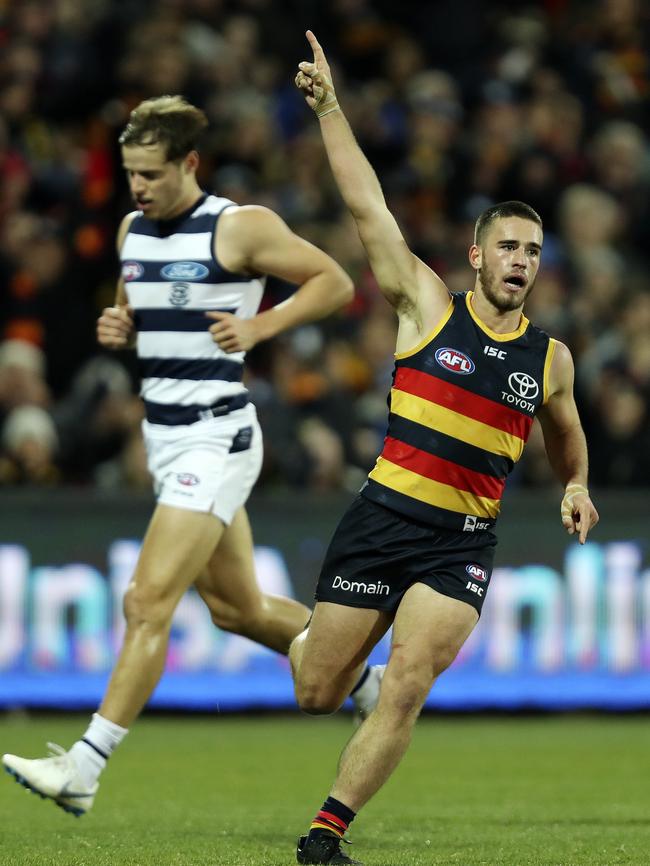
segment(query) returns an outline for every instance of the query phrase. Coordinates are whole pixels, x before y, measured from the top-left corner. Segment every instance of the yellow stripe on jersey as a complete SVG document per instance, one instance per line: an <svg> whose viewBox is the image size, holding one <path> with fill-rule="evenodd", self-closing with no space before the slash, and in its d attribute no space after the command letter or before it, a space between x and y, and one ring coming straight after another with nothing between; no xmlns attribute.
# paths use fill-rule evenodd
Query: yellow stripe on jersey
<svg viewBox="0 0 650 866"><path fill-rule="evenodd" d="M424 399L393 388L391 392L391 412L412 421L492 453L509 459L515 462L520 458L525 444L522 439Z"/></svg>
<svg viewBox="0 0 650 866"><path fill-rule="evenodd" d="M550 370L557 342L554 338L550 338L545 359L543 375L543 405L549 400L549 384Z"/></svg>
<svg viewBox="0 0 650 866"><path fill-rule="evenodd" d="M381 484L402 494L430 505L464 514L470 514L482 517L494 518L498 515L500 506L499 500L477 496L449 485L429 479L389 461L379 455L375 468L370 472L369 477Z"/></svg>

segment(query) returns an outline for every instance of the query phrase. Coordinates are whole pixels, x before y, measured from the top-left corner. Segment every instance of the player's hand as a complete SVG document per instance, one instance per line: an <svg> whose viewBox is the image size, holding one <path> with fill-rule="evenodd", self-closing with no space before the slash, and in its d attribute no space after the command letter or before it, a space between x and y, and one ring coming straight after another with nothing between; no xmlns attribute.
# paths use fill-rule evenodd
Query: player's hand
<svg viewBox="0 0 650 866"><path fill-rule="evenodd" d="M232 353L250 350L259 340L259 334L254 319L243 319L228 312L210 311L205 315L216 321L209 328L213 340L225 353Z"/></svg>
<svg viewBox="0 0 650 866"><path fill-rule="evenodd" d="M580 544L584 544L590 529L597 524L599 517L598 513L591 500L587 488L580 484L568 484L561 506L561 512L562 522L570 536L577 532Z"/></svg>
<svg viewBox="0 0 650 866"><path fill-rule="evenodd" d="M305 61L299 63L299 70L295 78L296 86L302 91L307 103L315 112L319 118L338 108L338 101L334 90L330 68L322 48L312 31L308 30L306 35L313 52L313 62Z"/></svg>
<svg viewBox="0 0 650 866"><path fill-rule="evenodd" d="M128 346L132 336L134 327L132 307L125 305L117 305L104 309L97 322L97 340L103 347L111 349L122 349Z"/></svg>

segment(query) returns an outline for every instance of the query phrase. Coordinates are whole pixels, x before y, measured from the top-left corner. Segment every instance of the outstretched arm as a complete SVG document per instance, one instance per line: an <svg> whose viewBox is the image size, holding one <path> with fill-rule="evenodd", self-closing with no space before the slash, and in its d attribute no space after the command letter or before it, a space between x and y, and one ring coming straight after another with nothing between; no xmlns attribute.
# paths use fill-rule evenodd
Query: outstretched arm
<svg viewBox="0 0 650 866"><path fill-rule="evenodd" d="M417 319L434 320L419 323L425 330L434 325L450 301L448 291L438 276L410 251L394 218L387 207L379 181L372 167L363 153L339 105L333 85L329 66L322 48L311 31L306 32L314 57L313 61L300 62L295 82L305 96L306 101L319 118L322 136L330 164L340 192L356 223L374 274L383 293L400 314L405 314Z"/></svg>
<svg viewBox="0 0 650 866"><path fill-rule="evenodd" d="M353 283L343 270L330 256L293 233L277 214L262 206L245 206L226 211L221 218L215 241L215 255L230 271L252 275L269 274L298 285L296 292L280 304L249 319L242 319L229 313L213 312L206 314L216 321L210 327L213 338L223 350L229 353L248 350L257 343L295 326L325 317L351 301L353 296Z"/></svg>
<svg viewBox="0 0 650 866"><path fill-rule="evenodd" d="M564 344L557 342L549 376L549 398L539 413L547 453L553 470L565 488L565 493L561 506L562 521L569 534L578 533L580 544L584 543L591 528L598 522L599 516L590 498L587 485L588 465L587 447L573 394L574 367L570 352Z"/></svg>

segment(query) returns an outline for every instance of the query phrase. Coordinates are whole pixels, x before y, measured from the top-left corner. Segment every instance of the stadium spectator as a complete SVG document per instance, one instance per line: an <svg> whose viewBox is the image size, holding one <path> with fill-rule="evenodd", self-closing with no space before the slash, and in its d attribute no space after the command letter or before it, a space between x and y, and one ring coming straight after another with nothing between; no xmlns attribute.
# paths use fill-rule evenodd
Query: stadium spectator
<svg viewBox="0 0 650 866"><path fill-rule="evenodd" d="M116 266L111 239L126 205L126 190L114 142L132 107L144 97L179 91L206 110L214 128L206 146L200 183L242 203L256 201L278 211L298 233L324 247L354 278L358 296L346 315L315 329L323 345L311 362L291 343L253 356L254 374L249 383L264 417L267 454L261 485L322 485L314 428L336 437L344 465L328 475L327 485L355 486L384 435L383 401L392 367L391 341L375 320L377 290L353 229L332 183L317 136L290 85L291 70L300 53L305 26L318 26L339 64L339 88L364 151L369 155L412 248L456 290L467 290L472 280L464 255L475 216L494 201L516 198L529 201L544 218L546 259L528 308L533 319L571 347L577 365L577 395L594 447L613 416L602 397L602 375L614 365L622 388L650 414L650 328L646 326L650 287L645 259L650 240L650 163L648 107L650 96L650 17L644 3L603 0L588 4L557 2L519 8L510 3L443 0L435 4L393 4L380 0L334 4L316 20L301 21L294 4L261 0L211 4L190 0L111 3L106 0L25 0L0 12L0 179L4 191L0 205L0 340L22 340L41 347L47 357L47 381L56 425L86 405L73 382L84 364L96 354L93 319L110 302ZM78 460L69 460L69 429L60 428L60 483L113 483L122 448L137 450L125 428L111 439L99 423L88 430ZM517 481L537 487L553 481L534 467L534 447L528 449ZM272 282L265 303L273 306L291 289ZM305 398L305 383L320 380L320 399ZM111 395L129 416L129 391ZM443 24L452 15L464 24L453 33ZM638 483L650 484L646 467L638 466ZM616 484L617 473L603 474L601 484ZM343 419L337 405L350 408Z"/></svg>

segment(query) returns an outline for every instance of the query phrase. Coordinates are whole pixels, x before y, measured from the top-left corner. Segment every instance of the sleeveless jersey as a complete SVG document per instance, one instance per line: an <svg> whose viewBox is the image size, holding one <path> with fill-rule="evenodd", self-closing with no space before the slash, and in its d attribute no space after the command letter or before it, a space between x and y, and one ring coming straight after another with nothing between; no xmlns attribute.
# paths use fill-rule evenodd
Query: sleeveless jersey
<svg viewBox="0 0 650 866"><path fill-rule="evenodd" d="M496 334L478 319L471 305L472 292L453 294L445 314L433 332L413 350L396 355L393 385L389 399L389 425L382 452L361 493L366 497L397 512L433 525L461 531L487 530L495 524L507 475L521 455L537 411L548 398L548 378L555 342L523 316L518 330L508 334Z"/></svg>
<svg viewBox="0 0 650 866"><path fill-rule="evenodd" d="M149 423L168 425L189 424L211 415L211 408L218 404L227 411L229 400L232 408L245 405L247 392L242 383L244 352L227 354L214 342L208 329L215 321L205 316L205 311L226 311L248 319L257 313L264 289L265 278L253 278L228 272L214 257L214 238L220 214L234 203L227 199L205 194L192 209L169 221L150 220L139 212L132 221L121 249L122 275L129 303L134 309L139 371L142 379L141 394Z"/></svg>

